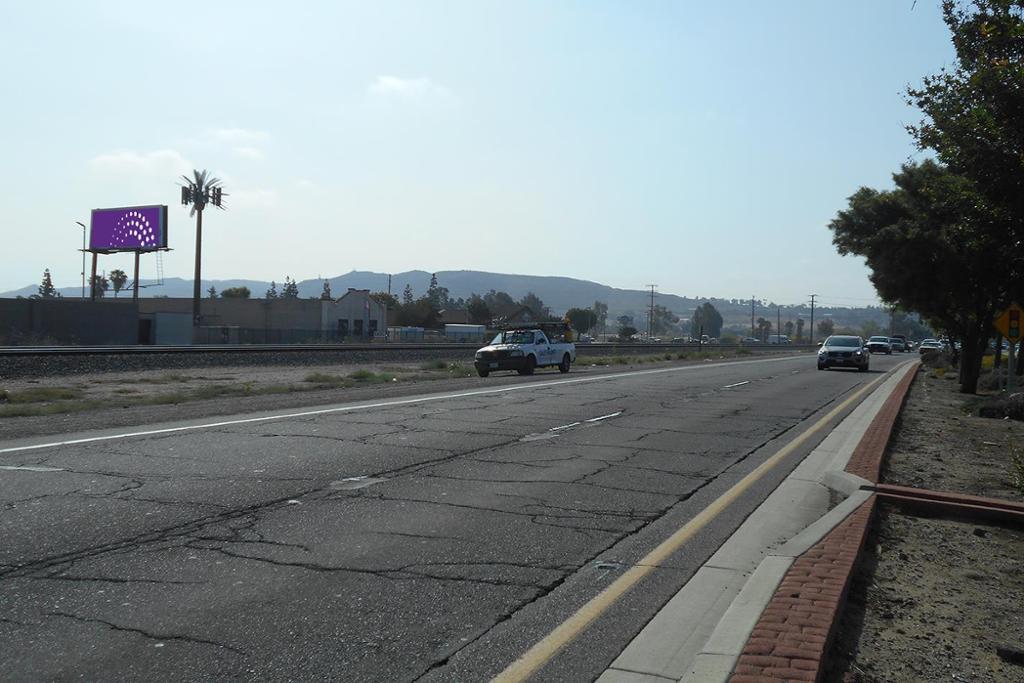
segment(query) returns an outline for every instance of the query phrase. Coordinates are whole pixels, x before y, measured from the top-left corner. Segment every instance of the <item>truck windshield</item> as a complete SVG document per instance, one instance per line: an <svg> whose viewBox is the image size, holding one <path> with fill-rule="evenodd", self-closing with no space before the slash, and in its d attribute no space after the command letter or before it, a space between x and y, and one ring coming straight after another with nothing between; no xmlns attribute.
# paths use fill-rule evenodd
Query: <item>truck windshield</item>
<svg viewBox="0 0 1024 683"><path fill-rule="evenodd" d="M529 331L507 331L499 333L492 341L492 344L529 344L533 342L533 332Z"/></svg>

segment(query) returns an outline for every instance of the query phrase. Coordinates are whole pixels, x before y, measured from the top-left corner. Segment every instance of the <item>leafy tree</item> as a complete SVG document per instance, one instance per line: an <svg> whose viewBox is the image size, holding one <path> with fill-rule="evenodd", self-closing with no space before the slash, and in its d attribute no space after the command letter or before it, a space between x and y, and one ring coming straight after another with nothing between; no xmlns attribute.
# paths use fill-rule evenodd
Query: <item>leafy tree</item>
<svg viewBox="0 0 1024 683"><path fill-rule="evenodd" d="M592 309L576 308L569 308L565 315L572 328L584 335L595 326L597 322L597 315Z"/></svg>
<svg viewBox="0 0 1024 683"><path fill-rule="evenodd" d="M249 288L244 286L228 288L220 293L221 298L234 298L247 299L251 297L251 292Z"/></svg>
<svg viewBox="0 0 1024 683"><path fill-rule="evenodd" d="M958 338L964 347L960 372L962 393L975 393L984 349L991 334L991 322L998 307L1008 300L1007 273L1012 272L1015 253L1006 243L1007 233L994 225L998 217L975 190L974 183L929 159L919 164L906 164L894 177L896 188L885 192L862 187L849 200L849 207L829 223L839 253L862 255L871 271L871 280L883 300L920 313L928 322Z"/></svg>
<svg viewBox="0 0 1024 683"><path fill-rule="evenodd" d="M679 318L664 306L660 305L655 305L653 309L653 321L652 330L655 335L665 334L674 328L679 322Z"/></svg>
<svg viewBox="0 0 1024 683"><path fill-rule="evenodd" d="M492 318L492 313L484 298L474 293L469 297L466 306L470 322L474 324L488 324Z"/></svg>
<svg viewBox="0 0 1024 683"><path fill-rule="evenodd" d="M449 298L449 290L438 285L436 274L432 274L430 284L427 291L426 297L430 303L435 309L440 310L448 306Z"/></svg>
<svg viewBox="0 0 1024 683"><path fill-rule="evenodd" d="M406 284L406 285L403 291L402 300L403 305L411 305L414 301L414 296L413 291L410 284Z"/></svg>
<svg viewBox="0 0 1024 683"><path fill-rule="evenodd" d="M265 298L269 300L272 299L279 299L279 294L276 285L276 281L272 281L270 288L266 291Z"/></svg>
<svg viewBox="0 0 1024 683"><path fill-rule="evenodd" d="M126 282L127 284L128 276L124 271L119 269L115 269L110 272L109 278L115 294L115 298L117 297L119 292L124 289Z"/></svg>
<svg viewBox="0 0 1024 683"><path fill-rule="evenodd" d="M292 280L287 275L281 292L281 299L297 299L299 296L299 292L297 284L294 280Z"/></svg>
<svg viewBox="0 0 1024 683"><path fill-rule="evenodd" d="M323 285L322 292L320 296L320 300L332 300L333 298L330 284L329 280L323 280Z"/></svg>
<svg viewBox="0 0 1024 683"><path fill-rule="evenodd" d="M96 297L103 297L110 287L110 281L103 275L94 275L91 279L91 284Z"/></svg>
<svg viewBox="0 0 1024 683"><path fill-rule="evenodd" d="M953 0L943 0L943 18L950 31L957 58L955 66L925 78L921 87L908 89L908 100L920 108L925 118L919 125L907 127L921 148L934 150L938 158L951 172L967 179L991 208L996 230L1004 233L1007 243L1019 253L1024 235L1024 77L1024 4L1019 0L976 0L969 4ZM1003 272L1004 277L1020 279L1024 264L1015 259L1013 272Z"/></svg>
<svg viewBox="0 0 1024 683"><path fill-rule="evenodd" d="M215 287L211 285L211 286L208 290L208 295L210 299L216 299L217 297L217 291Z"/></svg>
<svg viewBox="0 0 1024 683"><path fill-rule="evenodd" d="M619 328L619 336L621 340L628 340L637 333L637 330L634 326L626 325Z"/></svg>
<svg viewBox="0 0 1024 683"><path fill-rule="evenodd" d="M510 295L505 292L497 292L493 289L484 295L483 299L492 312L500 308L505 307L505 308L514 306L516 302Z"/></svg>
<svg viewBox="0 0 1024 683"><path fill-rule="evenodd" d="M608 306L605 302L595 301L592 307L596 317L596 322L595 327L599 328L603 333L606 327L608 312Z"/></svg>
<svg viewBox="0 0 1024 683"><path fill-rule="evenodd" d="M882 334L882 327L877 321L869 320L862 324L859 334L864 338L867 339L873 336Z"/></svg>
<svg viewBox="0 0 1024 683"><path fill-rule="evenodd" d="M522 297L518 303L528 307L532 310L539 320L551 319L551 311L534 292L529 292Z"/></svg>
<svg viewBox="0 0 1024 683"><path fill-rule="evenodd" d="M784 325L784 334L788 337L792 339L794 334L794 323L791 321L787 321Z"/></svg>
<svg viewBox="0 0 1024 683"><path fill-rule="evenodd" d="M830 318L824 318L818 323L817 328L818 333L822 338L832 335L835 330L835 322Z"/></svg>
<svg viewBox="0 0 1024 683"><path fill-rule="evenodd" d="M696 308L691 319L691 335L698 338L702 333L711 337L719 337L723 326L723 318L716 308L709 302L705 302Z"/></svg>
<svg viewBox="0 0 1024 683"><path fill-rule="evenodd" d="M48 268L44 270L42 281L38 289L38 296L45 299L58 298L59 294L54 286L52 282L51 275Z"/></svg>
<svg viewBox="0 0 1024 683"><path fill-rule="evenodd" d="M369 295L371 299L384 306L390 311L396 311L401 305L396 297L392 294L385 292L376 292Z"/></svg>
<svg viewBox="0 0 1024 683"><path fill-rule="evenodd" d="M805 322L802 318L798 318L796 322L796 340L798 343L803 341L803 333Z"/></svg>

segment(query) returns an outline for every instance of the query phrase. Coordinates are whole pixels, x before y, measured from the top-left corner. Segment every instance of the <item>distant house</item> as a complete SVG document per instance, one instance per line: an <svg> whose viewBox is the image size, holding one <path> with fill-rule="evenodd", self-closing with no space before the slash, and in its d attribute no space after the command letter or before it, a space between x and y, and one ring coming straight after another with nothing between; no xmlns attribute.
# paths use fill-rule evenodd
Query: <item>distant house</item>
<svg viewBox="0 0 1024 683"><path fill-rule="evenodd" d="M535 312L528 306L517 304L516 305L504 307L498 307L498 310L492 312L491 326L496 327L521 324L528 324L539 321L539 319Z"/></svg>
<svg viewBox="0 0 1024 683"><path fill-rule="evenodd" d="M385 307L370 296L370 290L350 288L330 306L323 307L322 329L336 332L339 338L372 338L384 332L386 326Z"/></svg>
<svg viewBox="0 0 1024 683"><path fill-rule="evenodd" d="M469 313L467 309L447 308L439 311L441 324L469 324L470 322Z"/></svg>

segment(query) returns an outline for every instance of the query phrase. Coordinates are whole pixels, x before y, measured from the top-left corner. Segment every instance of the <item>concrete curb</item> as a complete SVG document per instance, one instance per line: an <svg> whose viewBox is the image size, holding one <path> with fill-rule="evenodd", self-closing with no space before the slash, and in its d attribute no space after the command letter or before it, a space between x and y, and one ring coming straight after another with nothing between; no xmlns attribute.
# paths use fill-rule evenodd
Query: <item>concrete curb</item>
<svg viewBox="0 0 1024 683"><path fill-rule="evenodd" d="M765 607L795 562L871 498L871 481L845 471L848 462L895 392L917 364L908 364L898 368L856 406L796 468L646 626L597 681L601 683L648 683L672 681L727 681ZM846 500L830 510L836 495ZM779 539L778 544L766 543L766 539Z"/></svg>
<svg viewBox="0 0 1024 683"><path fill-rule="evenodd" d="M828 515L806 529L804 540L797 537L792 540L793 550L802 550L781 580L745 642L729 677L730 683L750 683L760 681L820 680L839 614L845 603L848 587L865 541L878 496L868 489L854 493L831 513L842 517L839 524L824 523ZM845 473L854 479L847 486L858 480L868 482L866 488L875 489L890 436L920 364L912 363L887 398L858 443L845 467ZM840 483L845 478L837 474Z"/></svg>
<svg viewBox="0 0 1024 683"><path fill-rule="evenodd" d="M920 489L908 487L880 484L874 487L880 502L893 504L910 513L925 516L946 516L958 519L973 519L1024 527L1024 503L948 492Z"/></svg>

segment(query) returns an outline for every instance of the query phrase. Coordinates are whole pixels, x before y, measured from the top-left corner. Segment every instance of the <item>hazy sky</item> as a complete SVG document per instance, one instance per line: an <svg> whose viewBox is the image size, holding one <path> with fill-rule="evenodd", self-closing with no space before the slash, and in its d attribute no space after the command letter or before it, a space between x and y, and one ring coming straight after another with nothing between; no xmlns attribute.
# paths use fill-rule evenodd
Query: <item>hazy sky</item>
<svg viewBox="0 0 1024 683"><path fill-rule="evenodd" d="M80 283L81 222L93 207L170 204L170 253L164 257L165 275L191 278L195 226L178 202L177 175L204 167L224 179L229 210L206 212L203 249L204 277L276 279L333 276L355 269L381 271L468 269L578 277L630 289L657 282L661 291L693 296L750 297L797 304L816 291L826 303L866 304L875 296L861 260L837 256L826 224L860 185L887 186L900 163L920 156L903 127L919 118L903 101L904 87L953 62L952 49L935 0L800 0L711 2L470 2L1 2L0 7L0 73L5 95L0 114L3 243L0 291L38 282L48 266L58 287ZM100 269L130 268L130 257L100 257ZM155 256L145 256L142 278L155 276Z"/></svg>

